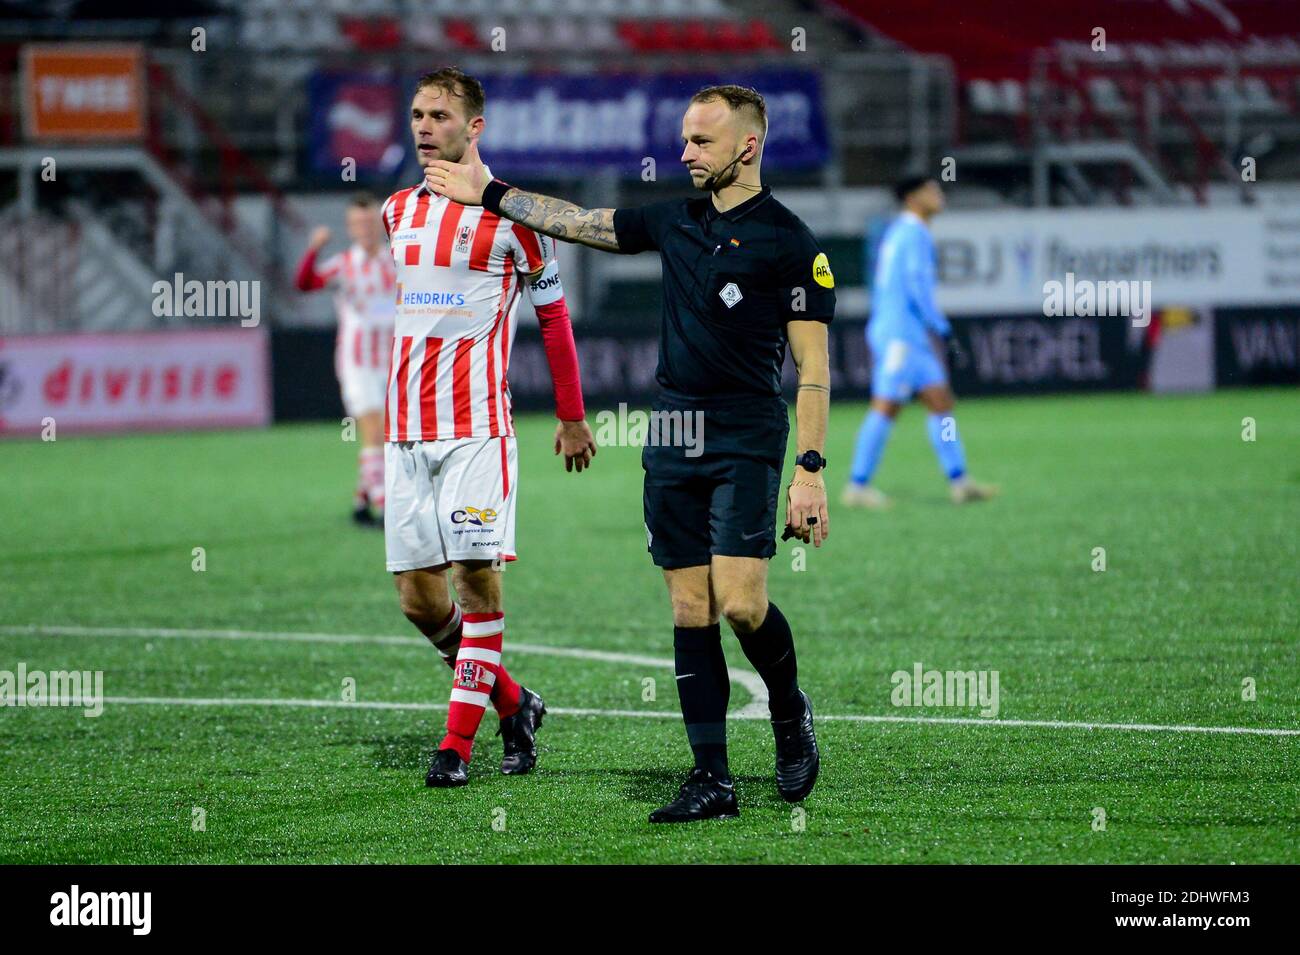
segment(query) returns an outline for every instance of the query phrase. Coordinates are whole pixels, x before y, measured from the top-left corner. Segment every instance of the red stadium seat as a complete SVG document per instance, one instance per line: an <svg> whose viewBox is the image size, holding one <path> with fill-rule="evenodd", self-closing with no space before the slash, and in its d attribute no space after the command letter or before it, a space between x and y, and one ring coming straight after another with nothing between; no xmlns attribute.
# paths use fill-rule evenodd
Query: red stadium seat
<svg viewBox="0 0 1300 955"><path fill-rule="evenodd" d="M696 20L679 25L676 37L677 48L695 52L708 52L718 49L717 43L709 24Z"/></svg>
<svg viewBox="0 0 1300 955"><path fill-rule="evenodd" d="M358 50L371 51L391 50L400 47L403 41L402 31L397 20L387 17L368 19L357 17L339 17L339 30Z"/></svg>
<svg viewBox="0 0 1300 955"><path fill-rule="evenodd" d="M773 31L771 27L765 20L753 19L746 24L744 32L748 48L755 51L762 50L781 50L788 49L786 45Z"/></svg>
<svg viewBox="0 0 1300 955"><path fill-rule="evenodd" d="M738 52L750 49L750 42L747 35L740 25L730 21L722 21L716 28L716 49L727 52Z"/></svg>
<svg viewBox="0 0 1300 955"><path fill-rule="evenodd" d="M646 46L642 48L648 52L670 52L678 48L678 38L676 33L675 24L669 21L656 21L650 25L646 38Z"/></svg>
<svg viewBox="0 0 1300 955"><path fill-rule="evenodd" d="M630 20L621 20L616 25L616 32L618 36L629 49L636 51L646 50L646 29L640 21Z"/></svg>
<svg viewBox="0 0 1300 955"><path fill-rule="evenodd" d="M459 48L470 50L477 50L485 48L485 45L478 35L472 23L464 20L447 20L446 25L446 34L449 41Z"/></svg>

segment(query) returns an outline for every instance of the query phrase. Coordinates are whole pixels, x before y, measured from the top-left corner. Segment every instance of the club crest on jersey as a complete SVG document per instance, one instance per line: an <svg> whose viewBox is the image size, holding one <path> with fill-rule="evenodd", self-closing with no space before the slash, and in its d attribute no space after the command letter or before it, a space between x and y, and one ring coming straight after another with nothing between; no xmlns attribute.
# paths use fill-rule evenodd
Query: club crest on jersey
<svg viewBox="0 0 1300 955"><path fill-rule="evenodd" d="M485 672L479 664L472 660L458 661L456 668L456 686L468 690L477 690Z"/></svg>
<svg viewBox="0 0 1300 955"><path fill-rule="evenodd" d="M457 232L457 237L455 245L455 250L460 253L468 253L473 234L473 229L468 225L462 225Z"/></svg>

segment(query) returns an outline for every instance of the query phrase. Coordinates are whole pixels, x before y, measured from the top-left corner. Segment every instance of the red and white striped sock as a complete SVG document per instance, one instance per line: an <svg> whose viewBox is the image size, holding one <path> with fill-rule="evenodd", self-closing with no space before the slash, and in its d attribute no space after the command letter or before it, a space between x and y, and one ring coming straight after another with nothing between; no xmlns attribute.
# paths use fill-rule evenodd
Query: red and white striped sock
<svg viewBox="0 0 1300 955"><path fill-rule="evenodd" d="M366 447L361 450L359 457L359 483L371 504L378 511L382 511L384 506L384 463L382 447Z"/></svg>
<svg viewBox="0 0 1300 955"><path fill-rule="evenodd" d="M516 710L518 706L519 687L503 671L500 665L504 623L504 612L463 613L462 637L457 656L447 722L447 733L440 745L440 749L452 748L468 763L470 759L472 741L489 702L492 689L500 682L503 687L502 693L513 697ZM506 680L513 686L513 692L508 692L505 686Z"/></svg>
<svg viewBox="0 0 1300 955"><path fill-rule="evenodd" d="M458 651L462 641L463 617L459 604L453 604L452 609L433 634L425 634L449 668L456 669ZM499 719L514 715L518 711L520 703L519 685L511 678L504 665L498 664L497 678L491 689L490 698Z"/></svg>

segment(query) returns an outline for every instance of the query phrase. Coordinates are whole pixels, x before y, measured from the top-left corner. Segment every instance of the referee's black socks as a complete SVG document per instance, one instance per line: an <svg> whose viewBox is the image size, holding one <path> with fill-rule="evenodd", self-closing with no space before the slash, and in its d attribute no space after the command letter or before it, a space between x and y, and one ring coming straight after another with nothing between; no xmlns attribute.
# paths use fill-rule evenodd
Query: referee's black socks
<svg viewBox="0 0 1300 955"><path fill-rule="evenodd" d="M697 768L706 769L720 779L729 779L726 740L726 715L730 692L730 684L721 643L720 624L703 627L674 627L674 639L676 684L687 734Z"/></svg>
<svg viewBox="0 0 1300 955"><path fill-rule="evenodd" d="M766 616L760 626L749 634L736 634L743 651L768 688L771 717L775 721L793 719L800 716L804 710L797 680L797 665L791 630L785 617L774 603L769 602Z"/></svg>

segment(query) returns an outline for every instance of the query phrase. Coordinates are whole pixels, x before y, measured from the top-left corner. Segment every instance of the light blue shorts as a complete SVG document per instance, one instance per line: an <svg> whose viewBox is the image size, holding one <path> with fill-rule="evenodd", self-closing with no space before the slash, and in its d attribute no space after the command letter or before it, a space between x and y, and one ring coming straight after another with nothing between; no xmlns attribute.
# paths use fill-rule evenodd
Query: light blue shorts
<svg viewBox="0 0 1300 955"><path fill-rule="evenodd" d="M873 348L873 367L871 383L871 397L902 403L908 401L918 392L932 386L946 384L948 380L943 364L929 347L914 344L902 339L892 339L885 343L885 347L878 349Z"/></svg>

